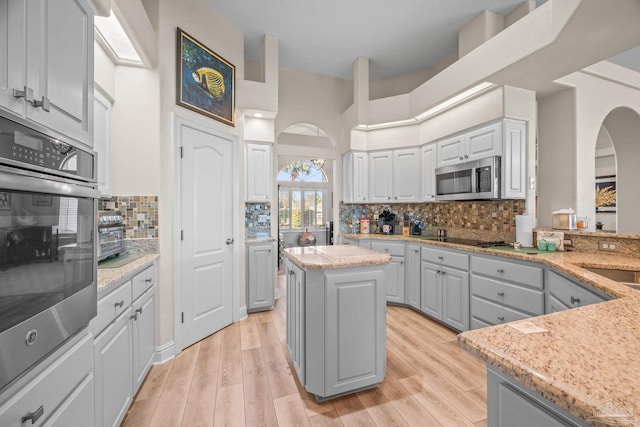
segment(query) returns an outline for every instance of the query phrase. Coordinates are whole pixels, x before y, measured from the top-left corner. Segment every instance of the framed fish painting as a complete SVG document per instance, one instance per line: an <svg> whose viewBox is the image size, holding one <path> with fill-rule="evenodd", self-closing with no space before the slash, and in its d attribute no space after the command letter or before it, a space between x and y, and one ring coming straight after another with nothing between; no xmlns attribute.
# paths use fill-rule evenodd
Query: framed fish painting
<svg viewBox="0 0 640 427"><path fill-rule="evenodd" d="M177 104L232 126L235 126L235 66L230 63L179 28L177 30Z"/></svg>

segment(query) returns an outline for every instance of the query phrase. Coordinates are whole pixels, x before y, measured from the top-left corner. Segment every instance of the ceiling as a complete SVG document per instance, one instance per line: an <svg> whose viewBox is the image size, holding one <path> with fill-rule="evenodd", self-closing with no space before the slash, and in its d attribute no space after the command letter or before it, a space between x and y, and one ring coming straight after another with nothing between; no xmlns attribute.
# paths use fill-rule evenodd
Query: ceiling
<svg viewBox="0 0 640 427"><path fill-rule="evenodd" d="M401 0L392 4L387 0L281 0L275 1L253 0L208 0L214 9L239 29L245 36L245 58L252 61L262 62L263 52L263 35L271 35L278 38L279 63L281 67L346 79L353 79L353 63L358 56L369 58L370 80L378 80L430 68L458 50L457 32L484 9L504 16L521 4L524 0ZM614 62L640 71L640 49L614 57ZM536 0L538 6L547 0Z"/></svg>

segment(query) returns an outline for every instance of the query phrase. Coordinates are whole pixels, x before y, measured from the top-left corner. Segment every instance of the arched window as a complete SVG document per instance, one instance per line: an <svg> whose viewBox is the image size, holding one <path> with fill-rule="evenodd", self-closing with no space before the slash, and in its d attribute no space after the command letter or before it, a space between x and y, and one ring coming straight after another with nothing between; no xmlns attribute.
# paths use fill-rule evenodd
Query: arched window
<svg viewBox="0 0 640 427"><path fill-rule="evenodd" d="M326 203L329 192L327 177L323 170L324 160L316 159L312 160L297 160L287 163L279 172L277 177L279 189L279 224L281 229L300 229L322 227L325 223Z"/></svg>

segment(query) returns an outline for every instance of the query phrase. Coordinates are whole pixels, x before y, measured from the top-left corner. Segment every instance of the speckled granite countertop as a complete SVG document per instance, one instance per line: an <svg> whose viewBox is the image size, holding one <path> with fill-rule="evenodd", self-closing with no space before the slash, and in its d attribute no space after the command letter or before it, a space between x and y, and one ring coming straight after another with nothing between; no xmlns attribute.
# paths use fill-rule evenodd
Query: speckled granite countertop
<svg viewBox="0 0 640 427"><path fill-rule="evenodd" d="M161 256L157 254L147 254L119 268L98 268L97 279L98 277L98 298L104 296L124 281L145 269Z"/></svg>
<svg viewBox="0 0 640 427"><path fill-rule="evenodd" d="M277 240L275 237L254 237L250 238L245 238L245 244L247 245L264 243L273 242Z"/></svg>
<svg viewBox="0 0 640 427"><path fill-rule="evenodd" d="M382 254L378 252L356 246L348 245L335 245L331 246L320 246L298 247L288 248L284 250L285 256L301 267L311 269L327 269L359 267L387 264L391 262L391 256L387 254Z"/></svg>
<svg viewBox="0 0 640 427"><path fill-rule="evenodd" d="M640 270L640 259L621 256L614 254L567 252L552 252L538 255L479 248L426 240L409 236L359 235L343 235L349 238L385 239L409 241L542 263L615 297L609 301L501 325L464 332L458 336L460 346L577 417L594 426L617 425L640 425L640 291L631 288L590 272L582 267L597 267L615 269ZM547 330L543 333L525 334L509 325L527 322Z"/></svg>

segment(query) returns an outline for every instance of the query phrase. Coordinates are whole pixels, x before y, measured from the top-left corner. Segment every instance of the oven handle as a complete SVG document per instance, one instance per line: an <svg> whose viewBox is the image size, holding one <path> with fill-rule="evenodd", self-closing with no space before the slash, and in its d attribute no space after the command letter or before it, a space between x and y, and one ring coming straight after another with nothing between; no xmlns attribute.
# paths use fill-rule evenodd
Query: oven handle
<svg viewBox="0 0 640 427"><path fill-rule="evenodd" d="M100 192L94 186L85 186L71 182L57 180L46 175L40 174L36 177L23 173L15 173L4 168L0 168L0 190L7 190L51 194L72 197L81 197L99 199L101 196Z"/></svg>

